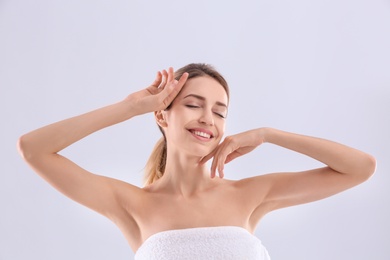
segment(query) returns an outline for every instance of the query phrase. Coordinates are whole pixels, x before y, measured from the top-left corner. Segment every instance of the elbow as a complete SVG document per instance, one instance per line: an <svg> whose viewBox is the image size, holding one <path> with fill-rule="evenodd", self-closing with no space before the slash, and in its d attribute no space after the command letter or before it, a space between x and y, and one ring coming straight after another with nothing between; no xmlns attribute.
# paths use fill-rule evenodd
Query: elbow
<svg viewBox="0 0 390 260"><path fill-rule="evenodd" d="M375 172L376 171L377 163L375 157L372 156L367 154L364 162L364 166L362 168L362 175L365 181L371 178Z"/></svg>
<svg viewBox="0 0 390 260"><path fill-rule="evenodd" d="M371 177L375 172L377 167L377 163L376 158L370 155L369 154L370 166L369 176Z"/></svg>
<svg viewBox="0 0 390 260"><path fill-rule="evenodd" d="M33 154L31 151L31 145L29 141L28 142L28 137L25 135L24 135L20 137L19 138L17 141L17 149L20 155L24 160L29 161L30 161L33 156Z"/></svg>

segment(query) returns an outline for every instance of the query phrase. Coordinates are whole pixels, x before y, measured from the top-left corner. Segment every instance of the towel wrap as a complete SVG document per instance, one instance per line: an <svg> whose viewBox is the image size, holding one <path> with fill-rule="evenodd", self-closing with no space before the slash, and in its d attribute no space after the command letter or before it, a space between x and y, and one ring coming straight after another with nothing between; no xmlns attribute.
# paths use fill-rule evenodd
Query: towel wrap
<svg viewBox="0 0 390 260"><path fill-rule="evenodd" d="M206 227L179 229L163 231L155 234L146 239L137 251L134 260L184 260L188 259L195 260L201 259L226 260L232 259L237 260L243 259L248 260L270 260L269 254L259 239L242 227L230 226L221 226L217 227Z"/></svg>

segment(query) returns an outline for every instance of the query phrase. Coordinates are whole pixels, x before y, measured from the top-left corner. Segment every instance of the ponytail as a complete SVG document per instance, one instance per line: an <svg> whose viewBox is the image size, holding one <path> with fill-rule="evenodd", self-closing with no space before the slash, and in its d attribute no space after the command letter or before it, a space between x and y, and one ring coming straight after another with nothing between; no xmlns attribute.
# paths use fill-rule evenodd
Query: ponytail
<svg viewBox="0 0 390 260"><path fill-rule="evenodd" d="M163 135L158 141L153 149L153 150L146 164L145 169L144 181L145 185L147 185L151 184L163 176L165 170L167 154L167 149L165 137Z"/></svg>

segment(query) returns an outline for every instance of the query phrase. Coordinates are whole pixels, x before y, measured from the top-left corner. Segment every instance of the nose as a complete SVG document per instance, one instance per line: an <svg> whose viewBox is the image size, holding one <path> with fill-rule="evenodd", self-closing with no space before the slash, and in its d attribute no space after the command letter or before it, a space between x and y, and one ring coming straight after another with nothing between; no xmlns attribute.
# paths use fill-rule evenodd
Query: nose
<svg viewBox="0 0 390 260"><path fill-rule="evenodd" d="M212 111L204 110L199 119L200 123L207 125L211 125L210 126L214 125L214 119Z"/></svg>

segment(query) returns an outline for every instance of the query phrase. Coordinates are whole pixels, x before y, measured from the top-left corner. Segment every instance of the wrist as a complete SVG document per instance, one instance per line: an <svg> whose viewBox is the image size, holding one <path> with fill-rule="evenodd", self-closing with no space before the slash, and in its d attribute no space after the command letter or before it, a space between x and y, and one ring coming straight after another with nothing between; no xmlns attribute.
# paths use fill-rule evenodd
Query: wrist
<svg viewBox="0 0 390 260"><path fill-rule="evenodd" d="M134 99L130 98L126 98L126 99L119 102L118 103L123 109L125 114L126 120L139 115L144 114L144 112L140 111L138 108L137 104Z"/></svg>
<svg viewBox="0 0 390 260"><path fill-rule="evenodd" d="M272 135L275 130L275 129L268 127L261 127L263 128L259 128L259 135L262 142L263 143L269 143L272 138Z"/></svg>

